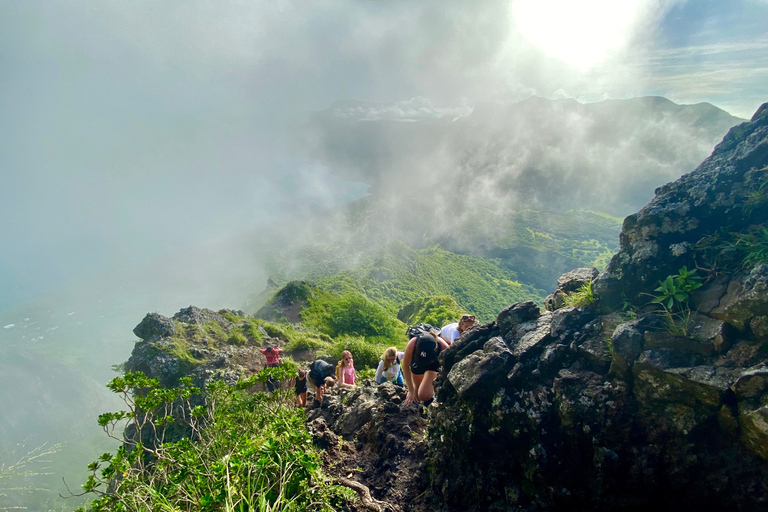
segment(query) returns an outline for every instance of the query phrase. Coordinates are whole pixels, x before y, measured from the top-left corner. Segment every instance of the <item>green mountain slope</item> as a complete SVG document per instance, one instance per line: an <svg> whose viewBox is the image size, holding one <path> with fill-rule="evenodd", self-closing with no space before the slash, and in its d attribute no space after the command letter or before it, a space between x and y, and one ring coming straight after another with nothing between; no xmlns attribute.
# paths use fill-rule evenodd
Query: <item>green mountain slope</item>
<svg viewBox="0 0 768 512"><path fill-rule="evenodd" d="M413 301L426 296L451 296L460 309L474 314L484 321L492 320L500 310L512 303L526 300L541 301L545 295L544 291L519 282L515 273L479 256L453 253L437 246L418 250L401 243L393 243L389 247L362 258L356 266L340 271L336 262L308 264L300 269L291 269L290 273L277 271L273 280L280 285L295 277L314 280L320 288L337 296L350 295L367 298L382 307L394 317L404 307Z"/></svg>

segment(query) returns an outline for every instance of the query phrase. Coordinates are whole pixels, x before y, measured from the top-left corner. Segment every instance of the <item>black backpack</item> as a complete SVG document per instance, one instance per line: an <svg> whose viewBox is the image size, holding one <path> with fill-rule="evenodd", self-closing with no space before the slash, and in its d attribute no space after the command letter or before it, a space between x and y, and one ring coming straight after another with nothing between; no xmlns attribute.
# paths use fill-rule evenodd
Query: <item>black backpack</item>
<svg viewBox="0 0 768 512"><path fill-rule="evenodd" d="M436 328L429 324L419 323L412 326L407 329L407 335L409 340L414 337L419 337L424 334L427 334L432 331L437 331Z"/></svg>

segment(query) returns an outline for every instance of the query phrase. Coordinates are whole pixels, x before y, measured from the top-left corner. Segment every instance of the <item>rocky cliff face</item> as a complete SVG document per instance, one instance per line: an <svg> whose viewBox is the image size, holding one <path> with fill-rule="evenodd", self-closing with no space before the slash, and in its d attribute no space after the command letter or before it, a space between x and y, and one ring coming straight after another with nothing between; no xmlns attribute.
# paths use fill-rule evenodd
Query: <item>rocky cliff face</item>
<svg viewBox="0 0 768 512"><path fill-rule="evenodd" d="M768 218L768 203L762 196L768 173L768 103L750 121L732 129L710 157L693 172L659 189L652 203L624 221L619 252L591 285L596 300L581 308L564 306L561 298L595 275L589 268L564 277L543 312L533 303L516 304L502 311L495 322L472 328L443 354L443 373L436 383L440 407L430 407L427 463L432 499L446 510L583 510L714 509L764 510L768 500L768 299L768 266L759 263L760 231ZM665 306L650 304L660 281L684 268L701 267L702 287L687 290ZM632 308L619 314L623 304ZM742 240L752 241L746 250Z"/></svg>

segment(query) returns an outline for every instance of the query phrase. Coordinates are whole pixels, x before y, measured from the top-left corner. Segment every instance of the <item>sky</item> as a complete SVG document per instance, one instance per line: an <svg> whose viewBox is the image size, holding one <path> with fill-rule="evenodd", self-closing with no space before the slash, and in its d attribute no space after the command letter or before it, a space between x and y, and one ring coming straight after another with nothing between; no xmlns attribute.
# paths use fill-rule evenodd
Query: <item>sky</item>
<svg viewBox="0 0 768 512"><path fill-rule="evenodd" d="M157 272L164 277L176 271L179 282L195 272L195 287L205 274L212 288L238 280L233 268L245 272L242 259L228 262L229 241L255 232L289 212L325 208L366 194L365 184L345 182L305 156L292 142L292 134L309 112L327 108L336 100L376 101L421 118L467 115L478 102L508 104L535 95L588 102L659 94L679 103L710 102L737 116L748 117L768 98L768 3L764 0L715 1L653 0L589 0L423 1L251 1L127 2L114 0L30 2L0 1L0 216L0 311L72 284L96 271L120 272L158 261L185 261Z"/></svg>

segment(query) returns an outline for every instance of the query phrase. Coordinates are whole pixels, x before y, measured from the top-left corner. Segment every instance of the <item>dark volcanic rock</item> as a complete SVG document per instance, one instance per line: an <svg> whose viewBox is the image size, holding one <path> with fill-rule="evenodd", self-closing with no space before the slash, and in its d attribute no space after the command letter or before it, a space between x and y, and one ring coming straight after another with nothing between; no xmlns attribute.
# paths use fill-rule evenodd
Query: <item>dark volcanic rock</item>
<svg viewBox="0 0 768 512"><path fill-rule="evenodd" d="M175 332L175 325L172 320L157 313L148 313L145 317L133 330L134 334L138 337L144 340L154 338L171 337Z"/></svg>
<svg viewBox="0 0 768 512"><path fill-rule="evenodd" d="M747 174L754 169L759 169L768 163L768 116L764 107L751 121L732 128L710 156L693 172L657 189L655 198L636 214L629 216L625 219L620 237L621 247L608 266L593 282L593 291L608 303L620 304L623 297L639 306L648 301L641 294L652 294L658 282L684 266L695 269L693 246L704 236L715 231L720 226L727 226L732 231L742 231L749 225L765 222L768 215L765 208L747 217L743 209L754 189L747 184Z"/></svg>

